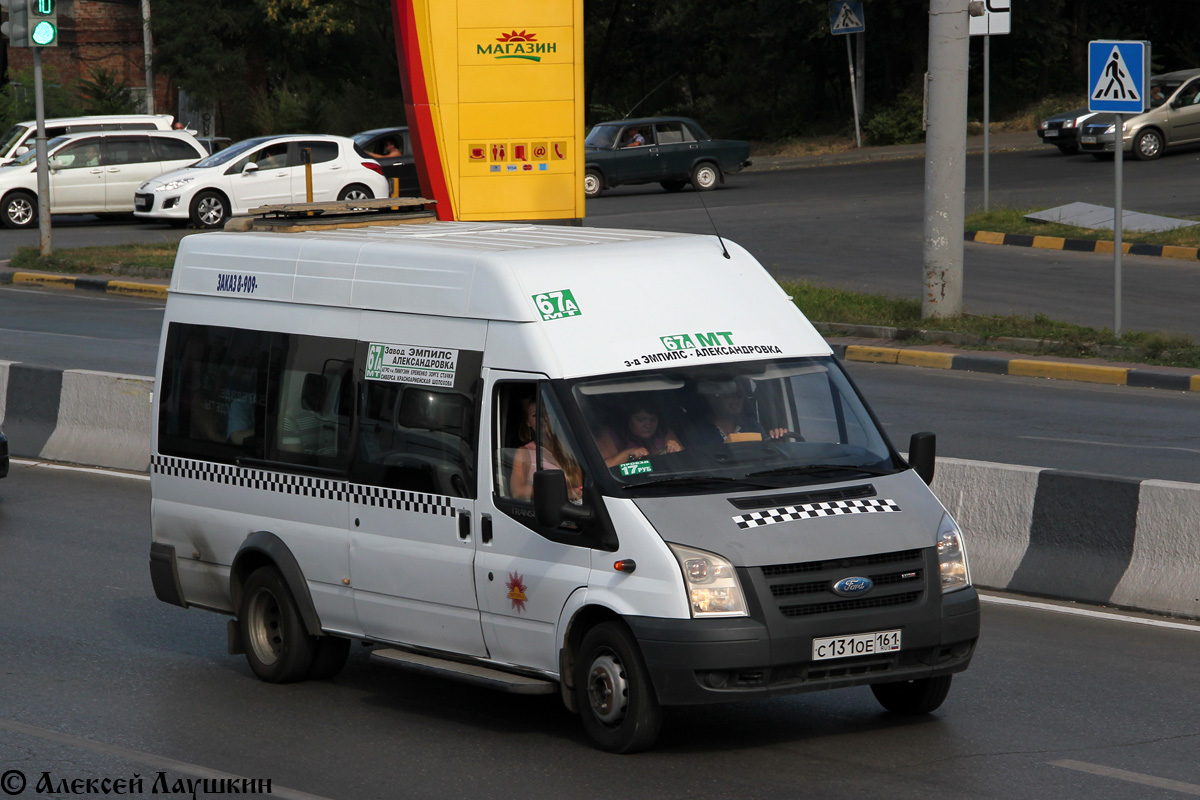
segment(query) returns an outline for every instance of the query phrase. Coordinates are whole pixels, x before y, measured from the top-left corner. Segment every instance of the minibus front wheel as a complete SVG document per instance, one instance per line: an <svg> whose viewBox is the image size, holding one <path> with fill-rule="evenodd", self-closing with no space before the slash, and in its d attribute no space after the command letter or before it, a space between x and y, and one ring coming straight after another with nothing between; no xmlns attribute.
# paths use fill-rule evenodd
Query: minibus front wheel
<svg viewBox="0 0 1200 800"><path fill-rule="evenodd" d="M661 729L662 714L652 682L633 636L621 622L612 621L599 624L587 633L583 640L576 663L575 692L585 730L594 743L603 750L619 753L639 752L652 746Z"/></svg>
<svg viewBox="0 0 1200 800"><path fill-rule="evenodd" d="M928 678L886 683L872 684L871 688L876 698L884 708L891 712L906 715L918 715L930 713L942 705L948 694L953 675L943 675Z"/></svg>
<svg viewBox="0 0 1200 800"><path fill-rule="evenodd" d="M270 683L289 683L307 678L314 663L317 638L308 633L295 602L281 575L274 567L264 566L251 573L243 588L239 620L241 635L248 663L257 677Z"/></svg>

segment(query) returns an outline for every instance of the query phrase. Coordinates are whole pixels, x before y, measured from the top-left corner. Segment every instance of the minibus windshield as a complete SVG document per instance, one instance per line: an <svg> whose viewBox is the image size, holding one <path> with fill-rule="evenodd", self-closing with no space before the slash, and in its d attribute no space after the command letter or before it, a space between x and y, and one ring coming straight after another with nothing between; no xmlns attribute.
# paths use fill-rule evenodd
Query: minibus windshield
<svg viewBox="0 0 1200 800"><path fill-rule="evenodd" d="M684 492L711 485L745 484L745 488L770 487L853 479L866 475L890 474L901 468L867 409L839 365L831 356L780 360L727 363L577 380L570 390L595 445L594 453L624 492L652 486Z"/></svg>

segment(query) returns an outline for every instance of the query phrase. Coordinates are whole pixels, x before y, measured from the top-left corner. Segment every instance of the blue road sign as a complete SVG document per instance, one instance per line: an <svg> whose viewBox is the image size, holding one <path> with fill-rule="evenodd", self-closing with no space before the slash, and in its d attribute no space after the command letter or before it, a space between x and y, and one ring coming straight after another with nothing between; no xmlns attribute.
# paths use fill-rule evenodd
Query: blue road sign
<svg viewBox="0 0 1200 800"><path fill-rule="evenodd" d="M1135 114L1145 111L1148 107L1150 56L1150 43L1143 41L1122 41L1100 40L1089 42L1088 91L1088 107L1090 111Z"/></svg>
<svg viewBox="0 0 1200 800"><path fill-rule="evenodd" d="M831 32L836 35L841 34L861 33L866 30L861 0L834 0L829 3L830 24Z"/></svg>

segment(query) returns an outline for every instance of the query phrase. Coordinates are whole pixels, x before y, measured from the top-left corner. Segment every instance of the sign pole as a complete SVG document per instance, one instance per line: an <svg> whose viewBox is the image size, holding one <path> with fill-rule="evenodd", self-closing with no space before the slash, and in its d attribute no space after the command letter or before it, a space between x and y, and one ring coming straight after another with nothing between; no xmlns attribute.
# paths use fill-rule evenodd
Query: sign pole
<svg viewBox="0 0 1200 800"><path fill-rule="evenodd" d="M990 34L984 36L984 68L983 101L983 208L985 212L989 210L989 188L990 179L989 168L990 146Z"/></svg>
<svg viewBox="0 0 1200 800"><path fill-rule="evenodd" d="M1122 335L1122 261L1123 203L1123 115L1119 114L1115 115L1114 138L1115 190L1114 225L1114 289L1115 311L1114 334L1119 339Z"/></svg>
<svg viewBox="0 0 1200 800"><path fill-rule="evenodd" d="M845 36L849 64L850 82L854 112L856 139L857 149L862 147L861 139L855 71L853 58L850 41L850 36Z"/></svg>
<svg viewBox="0 0 1200 800"><path fill-rule="evenodd" d="M36 134L36 175L39 236L39 254L43 257L50 257L53 253L51 227L49 180L43 85L42 48L34 47L32 51L34 74Z"/></svg>

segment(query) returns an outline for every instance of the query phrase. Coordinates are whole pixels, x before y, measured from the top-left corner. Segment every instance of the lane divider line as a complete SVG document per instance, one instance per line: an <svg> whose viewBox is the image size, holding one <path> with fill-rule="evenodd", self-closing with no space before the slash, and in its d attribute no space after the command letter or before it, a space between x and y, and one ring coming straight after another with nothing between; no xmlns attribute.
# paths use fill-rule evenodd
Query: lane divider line
<svg viewBox="0 0 1200 800"><path fill-rule="evenodd" d="M1051 765L1073 770L1157 788L1165 789L1193 796L1200 796L1200 785L1192 784L1100 765L1072 760L1049 761Z"/></svg>
<svg viewBox="0 0 1200 800"><path fill-rule="evenodd" d="M981 591L979 595L982 602L1071 615L1116 622L1187 631L1200 634L1200 623L1187 623L1158 619L1145 618L1117 612L1098 611L1089 609L1058 605L1050 603L1023 600L987 594Z"/></svg>

